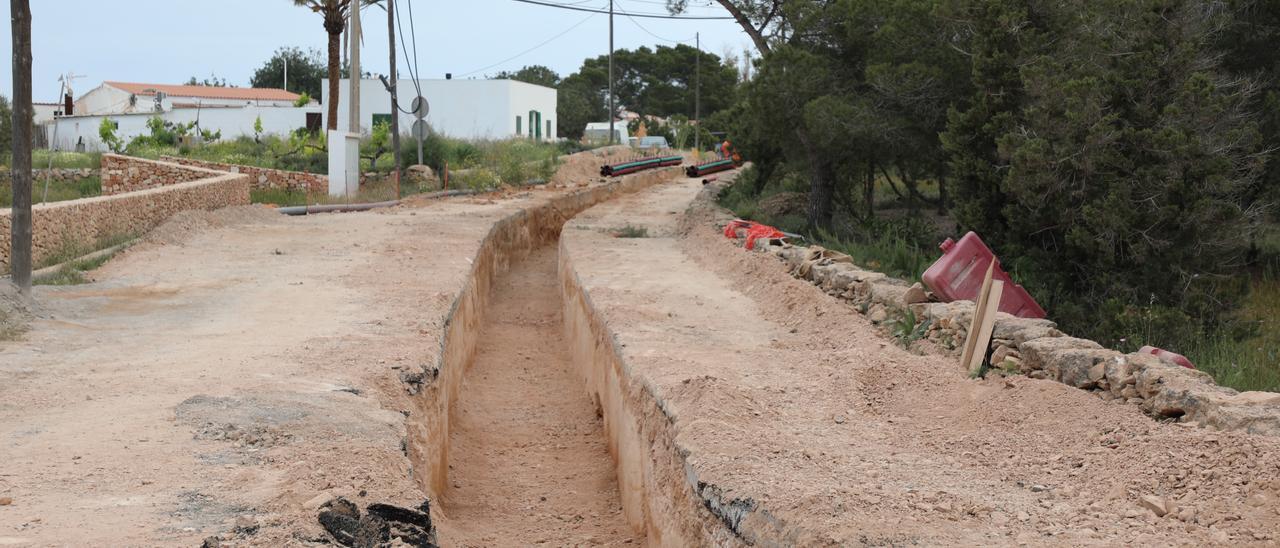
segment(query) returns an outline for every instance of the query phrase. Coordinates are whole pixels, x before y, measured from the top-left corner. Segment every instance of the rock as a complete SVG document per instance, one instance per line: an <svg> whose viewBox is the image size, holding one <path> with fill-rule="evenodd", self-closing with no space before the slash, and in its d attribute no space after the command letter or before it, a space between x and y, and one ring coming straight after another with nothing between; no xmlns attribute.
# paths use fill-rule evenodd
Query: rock
<svg viewBox="0 0 1280 548"><path fill-rule="evenodd" d="M303 509L313 511L319 509L323 506L335 500L335 495L327 491L325 491L304 502L302 506Z"/></svg>
<svg viewBox="0 0 1280 548"><path fill-rule="evenodd" d="M1118 351L1104 349L1066 349L1041 356L1043 361L1042 368L1049 374L1050 378L1055 378L1065 384L1079 388L1088 389L1097 387L1097 382L1093 377L1093 373L1097 371L1097 378L1101 379L1105 372L1106 363L1121 355Z"/></svg>
<svg viewBox="0 0 1280 548"><path fill-rule="evenodd" d="M928 295L924 287L921 283L917 282L908 288L902 297L904 305L910 305L920 303L928 302Z"/></svg>
<svg viewBox="0 0 1280 548"><path fill-rule="evenodd" d="M234 530L237 534L246 535L251 535L256 533L260 527L257 519L251 516L245 515L237 517L234 523Z"/></svg>
<svg viewBox="0 0 1280 548"><path fill-rule="evenodd" d="M1036 484L1031 486L1030 489L1033 492L1037 493L1044 492L1049 490L1049 488L1043 485Z"/></svg>
<svg viewBox="0 0 1280 548"><path fill-rule="evenodd" d="M1262 507L1267 505L1269 499L1263 492L1258 492L1246 498L1245 502L1248 506L1255 507Z"/></svg>
<svg viewBox="0 0 1280 548"><path fill-rule="evenodd" d="M1090 340L1063 336L1065 337L1044 337L1028 341L1020 345L1018 349L1023 359L1023 365L1025 370L1043 370L1054 355L1068 350L1083 349L1097 350L1102 348L1099 344Z"/></svg>
<svg viewBox="0 0 1280 548"><path fill-rule="evenodd" d="M8 506L13 504L13 499L10 497L0 497L0 506Z"/></svg>
<svg viewBox="0 0 1280 548"><path fill-rule="evenodd" d="M868 311L868 315L867 316L870 321L874 323L879 323L884 322L887 318L887 310L883 305L877 304L871 307Z"/></svg>
<svg viewBox="0 0 1280 548"><path fill-rule="evenodd" d="M1160 497L1152 495L1145 495L1139 499L1139 507L1149 510L1158 517L1163 517L1167 512L1166 501Z"/></svg>

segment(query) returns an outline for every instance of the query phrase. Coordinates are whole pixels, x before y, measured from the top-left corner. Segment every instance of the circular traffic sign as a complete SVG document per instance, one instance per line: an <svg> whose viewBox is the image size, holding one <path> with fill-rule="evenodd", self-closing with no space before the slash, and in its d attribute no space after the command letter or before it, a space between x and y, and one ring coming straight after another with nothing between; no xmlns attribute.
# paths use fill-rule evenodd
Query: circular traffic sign
<svg viewBox="0 0 1280 548"><path fill-rule="evenodd" d="M414 115L414 116L420 120L424 118L429 114L430 107L426 98L419 95L412 100L410 110Z"/></svg>
<svg viewBox="0 0 1280 548"><path fill-rule="evenodd" d="M419 119L414 122L411 127L411 135L417 139L426 139L429 135L429 127L425 120Z"/></svg>

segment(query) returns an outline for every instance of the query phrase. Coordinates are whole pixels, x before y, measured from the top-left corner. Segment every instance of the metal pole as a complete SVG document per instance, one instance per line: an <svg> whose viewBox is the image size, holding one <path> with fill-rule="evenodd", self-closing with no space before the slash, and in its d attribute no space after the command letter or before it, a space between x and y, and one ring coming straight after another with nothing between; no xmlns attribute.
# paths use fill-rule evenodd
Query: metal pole
<svg viewBox="0 0 1280 548"><path fill-rule="evenodd" d="M696 43L695 82L696 80L695 89L695 150L700 151L700 92L700 61L701 57L700 42L700 33L696 33L695 36Z"/></svg>
<svg viewBox="0 0 1280 548"><path fill-rule="evenodd" d="M609 9L609 68L608 72L609 88L609 144L615 144L615 113L614 80L614 64L613 60L614 48L614 1L610 0Z"/></svg>
<svg viewBox="0 0 1280 548"><path fill-rule="evenodd" d="M394 187L395 185L397 200L400 196L400 176L401 160L399 122L400 114L398 104L397 89L396 48L396 38L393 13L395 1L389 0L385 3L388 17L389 49L390 54L389 75L389 91L391 99L391 110L392 114L390 128L392 136L393 156L394 163L392 177Z"/></svg>

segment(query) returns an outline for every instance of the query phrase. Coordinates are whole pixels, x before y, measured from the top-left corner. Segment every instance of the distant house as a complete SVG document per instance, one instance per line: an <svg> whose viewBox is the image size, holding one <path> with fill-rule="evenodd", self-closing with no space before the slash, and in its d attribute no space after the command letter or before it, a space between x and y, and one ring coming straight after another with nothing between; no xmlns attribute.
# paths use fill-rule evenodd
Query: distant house
<svg viewBox="0 0 1280 548"><path fill-rule="evenodd" d="M598 122L594 123L588 123L585 129L583 140L589 142L607 142L609 139L609 122ZM614 121L614 127L615 137L614 142L618 144L629 144L629 136L627 128L627 122L623 120Z"/></svg>
<svg viewBox="0 0 1280 548"><path fill-rule="evenodd" d="M105 151L106 147L100 140L99 131L103 119L109 118L116 127L116 135L126 142L135 137L149 133L147 122L153 116L177 124L193 124L200 130L220 134L223 139L256 135L255 124L260 119L264 134L288 134L299 128L320 130L322 118L319 104L313 101L304 107L294 107L300 96L282 89L178 85L106 81L74 101L71 115L64 115L59 109L53 122L47 125L46 133L50 147L59 150Z"/></svg>
<svg viewBox="0 0 1280 548"><path fill-rule="evenodd" d="M134 83L105 81L98 87L86 93L74 102L73 115L119 114L143 112L162 112L176 108L244 106L273 107L293 107L300 95L281 89L271 88L242 88L207 86Z"/></svg>
<svg viewBox="0 0 1280 548"><path fill-rule="evenodd" d="M557 93L555 89L513 80L429 79L400 79L397 83L397 99L399 108L407 111L419 90L429 105L429 113L425 119L431 130L439 134L462 139L500 139L520 137L538 141L555 140L558 128L556 117ZM362 79L360 83L360 127L356 133L368 133L375 124L390 121L393 113L389 93L380 81L375 79ZM350 81L344 78L340 83L338 101L338 128L346 131L349 122L348 107ZM402 111L398 116L401 133L409 133L416 117ZM327 80L322 80L322 94L328 94Z"/></svg>

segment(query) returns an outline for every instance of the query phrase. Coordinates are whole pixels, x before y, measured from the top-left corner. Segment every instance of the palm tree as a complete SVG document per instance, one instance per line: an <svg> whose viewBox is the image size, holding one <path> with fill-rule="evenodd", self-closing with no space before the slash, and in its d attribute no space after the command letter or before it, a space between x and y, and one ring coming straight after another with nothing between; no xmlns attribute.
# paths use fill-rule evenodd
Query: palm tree
<svg viewBox="0 0 1280 548"><path fill-rule="evenodd" d="M293 0L295 5L307 8L314 12L322 15L324 28L328 36L328 92L325 98L328 112L327 121L327 130L337 130L337 113L339 89L341 49L341 37L345 29L350 4L352 0Z"/></svg>

